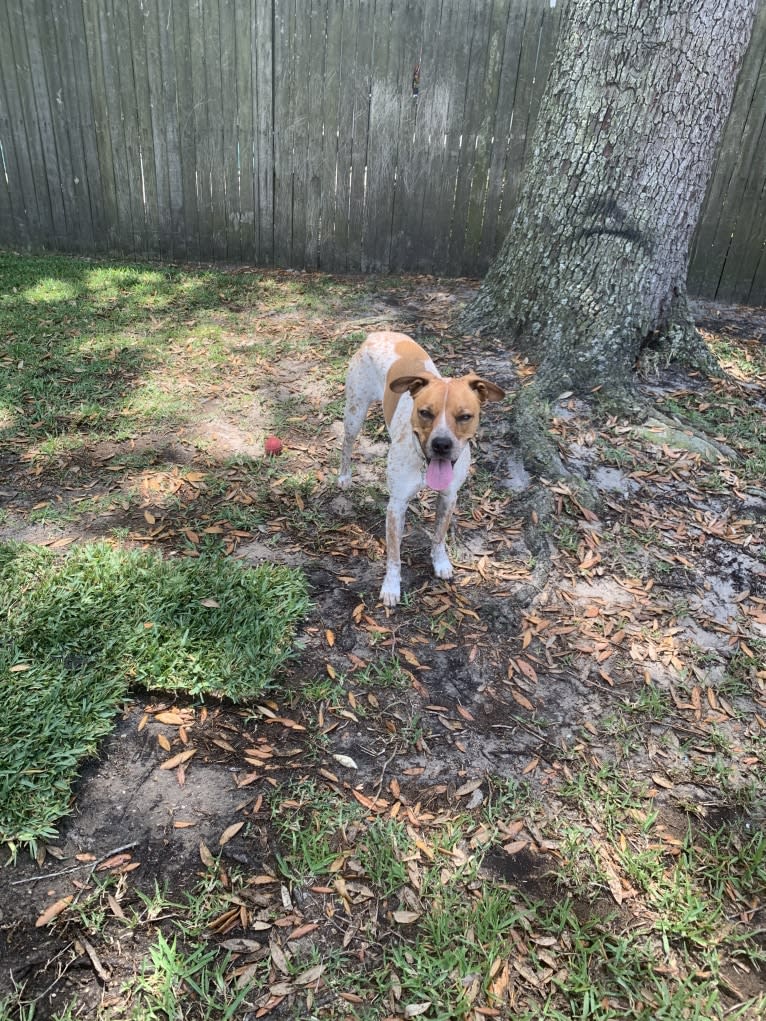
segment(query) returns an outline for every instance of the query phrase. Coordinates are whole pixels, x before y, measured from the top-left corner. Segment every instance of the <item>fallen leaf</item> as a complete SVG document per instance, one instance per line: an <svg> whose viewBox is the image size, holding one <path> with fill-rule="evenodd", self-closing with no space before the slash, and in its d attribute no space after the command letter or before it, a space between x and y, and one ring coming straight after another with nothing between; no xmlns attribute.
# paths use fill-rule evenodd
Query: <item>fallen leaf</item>
<svg viewBox="0 0 766 1021"><path fill-rule="evenodd" d="M107 894L107 900L110 908L114 916L121 919L125 919L126 917L121 907L118 902L112 894Z"/></svg>
<svg viewBox="0 0 766 1021"><path fill-rule="evenodd" d="M476 778L467 782L457 789L455 793L457 797L462 797L473 792L483 784L483 779L481 776L480 778Z"/></svg>
<svg viewBox="0 0 766 1021"><path fill-rule="evenodd" d="M666 777L660 774L654 773L652 775L652 779L657 785L666 789L672 789L674 786L673 782Z"/></svg>
<svg viewBox="0 0 766 1021"><path fill-rule="evenodd" d="M516 664L521 673L534 683L537 683L538 678L535 670L527 660L521 657L517 657L515 661Z"/></svg>
<svg viewBox="0 0 766 1021"><path fill-rule="evenodd" d="M411 1018L419 1016L426 1013L432 1005L432 1001L427 1001L420 1003L407 1005L404 1010L404 1018Z"/></svg>
<svg viewBox="0 0 766 1021"><path fill-rule="evenodd" d="M192 756L196 754L196 749L192 748L182 752L160 764L160 769L165 770L170 770L188 761Z"/></svg>
<svg viewBox="0 0 766 1021"><path fill-rule="evenodd" d="M277 943L273 943L270 950L271 959L277 969L285 975L290 975L290 969L287 957L281 947Z"/></svg>
<svg viewBox="0 0 766 1021"><path fill-rule="evenodd" d="M310 968L296 977L294 981L299 985L308 985L317 981L321 976L325 969L325 965L320 963Z"/></svg>
<svg viewBox="0 0 766 1021"><path fill-rule="evenodd" d="M224 830L219 839L219 846L223 846L227 843L242 829L245 824L244 820L239 822L238 822L231 825Z"/></svg>
<svg viewBox="0 0 766 1021"><path fill-rule="evenodd" d="M420 912L401 910L393 911L393 919L400 924L410 924L418 920L421 916Z"/></svg>
<svg viewBox="0 0 766 1021"><path fill-rule="evenodd" d="M157 722L170 725L180 725L184 723L184 718L178 713L171 710L157 713L153 717Z"/></svg>
<svg viewBox="0 0 766 1021"><path fill-rule="evenodd" d="M73 900L73 896L69 895L58 900L47 908L37 919L35 923L35 927L41 927L47 924L57 917L70 905Z"/></svg>
<svg viewBox="0 0 766 1021"><path fill-rule="evenodd" d="M534 711L534 707L530 700L528 699L521 693L515 689L511 689L512 698L521 706L529 711Z"/></svg>
<svg viewBox="0 0 766 1021"><path fill-rule="evenodd" d="M96 871L104 871L118 868L125 865L130 862L132 856L128 853L122 853L110 857L102 862L98 865Z"/></svg>

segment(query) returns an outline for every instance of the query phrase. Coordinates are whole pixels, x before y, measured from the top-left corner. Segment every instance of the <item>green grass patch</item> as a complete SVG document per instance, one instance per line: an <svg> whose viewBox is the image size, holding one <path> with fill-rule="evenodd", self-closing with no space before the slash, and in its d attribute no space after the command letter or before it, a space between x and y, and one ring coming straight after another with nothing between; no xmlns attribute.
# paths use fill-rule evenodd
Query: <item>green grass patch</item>
<svg viewBox="0 0 766 1021"><path fill-rule="evenodd" d="M0 839L15 846L54 836L53 822L68 810L69 790L80 763L110 729L116 711L132 685L196 695L215 694L239 700L261 693L293 651L296 625L309 606L303 576L287 568L268 564L252 569L225 559L164 560L144 551L125 551L100 543L76 548L60 559L49 550L0 544L0 614L5 628L0 650L0 673L5 683L5 710L0 719L0 745L5 750L0 768Z"/></svg>
<svg viewBox="0 0 766 1021"><path fill-rule="evenodd" d="M363 286L323 277L302 280L255 272L235 273L139 263L95 261L64 256L24 256L0 251L0 440L22 437L37 440L86 432L96 437L120 436L129 420L132 431L187 421L192 394L184 391L191 377L195 385L214 384L230 378L232 354L247 333L250 310L317 315L346 305ZM285 338L278 332L262 337L254 356L272 359L314 342L311 337Z"/></svg>

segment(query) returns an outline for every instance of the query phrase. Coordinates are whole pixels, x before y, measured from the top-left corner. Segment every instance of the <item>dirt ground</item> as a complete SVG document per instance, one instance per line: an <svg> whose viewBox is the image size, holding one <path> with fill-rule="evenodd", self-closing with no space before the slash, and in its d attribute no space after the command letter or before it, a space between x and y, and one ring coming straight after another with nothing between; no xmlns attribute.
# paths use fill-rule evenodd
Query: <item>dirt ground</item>
<svg viewBox="0 0 766 1021"><path fill-rule="evenodd" d="M344 494L335 488L340 430L338 385L326 382L317 348L267 370L249 409L235 413L219 394L201 404L194 434L144 435L83 450L42 471L4 451L0 495L6 513L0 537L64 546L123 530L125 541L170 552L183 546L185 508L210 521L234 556L253 563L269 560L300 566L309 578L313 608L302 635L302 650L268 701L251 708L134 695L96 761L86 764L58 840L34 861L24 856L0 872L0 997L25 982L27 997L42 997L36 1017L45 1017L76 999L84 1013L119 1004L122 984L134 974L147 950L140 931L119 925L119 914L157 886L181 892L202 869L200 845L222 855L223 866L276 877L270 798L281 786L308 777L372 804L398 801L413 814L475 808L488 794L488 782L523 782L539 807L511 851L496 847L487 862L497 875L538 897L555 896L544 876L557 849L547 830L573 805L556 793L576 760L616 765L649 792L660 818L656 829L671 847L691 826L705 828L727 819L744 833L764 824L763 803L740 795L762 781L766 696L766 671L748 667L740 685L726 683L748 643L766 638L766 487L702 486L705 477L728 469L705 463L697 453L638 438L624 421L596 417L583 403L565 396L554 411L554 425L567 465L584 475L602 499L597 517L586 512L565 485L548 485L555 513L548 535L530 539L529 480L512 445L503 407L486 407L473 478L464 490L451 544L457 567L454 585L436 581L430 574L427 531L434 507L427 495L412 512L404 549L405 605L389 613L376 600L382 576L385 442L379 422L368 424L356 453L356 487ZM453 313L474 285L419 279L399 287L362 316L344 313L323 328L335 337L382 322L436 342L441 367L449 373L476 368L512 393L527 370L490 340L466 345L454 334ZM285 426L284 470L313 480L299 489L271 476L269 517L254 531L217 522L222 492L248 506L250 477L229 459L235 453L259 457L269 401L299 399L294 423ZM60 897L82 898L93 881L108 874L117 878L108 935L94 947L79 921L35 928L35 920ZM155 450L155 468L137 467L130 481L142 499L48 523L29 521L34 506L114 496L125 481L111 470L128 451ZM765 314L707 305L697 307L705 330L764 343ZM629 925L634 902L618 876L616 888L583 900L582 911L594 915L618 904ZM732 972L725 980L733 1002L766 990L766 976L750 968ZM406 687L354 683L394 654L407 672ZM661 403L678 392L705 391L701 381L668 376L643 385ZM324 923L326 893L296 904L295 919ZM635 712L629 743L615 722L651 694L663 712ZM169 755L194 747L195 756L178 769L160 769ZM308 687L340 678L346 683L323 697L306 698ZM758 905L748 924L764 933L766 910ZM225 483L217 493L206 491L204 479L213 474ZM714 759L722 762L720 783L702 767ZM163 500L171 492L176 499L173 520ZM751 392L766 410L766 388ZM273 1016L290 1017L288 998ZM624 462L603 452L626 451Z"/></svg>

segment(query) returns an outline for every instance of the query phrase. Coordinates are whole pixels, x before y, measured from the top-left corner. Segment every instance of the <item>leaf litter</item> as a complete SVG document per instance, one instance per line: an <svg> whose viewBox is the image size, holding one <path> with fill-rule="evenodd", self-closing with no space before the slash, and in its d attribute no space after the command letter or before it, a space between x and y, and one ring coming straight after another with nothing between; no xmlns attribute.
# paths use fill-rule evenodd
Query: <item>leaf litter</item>
<svg viewBox="0 0 766 1021"><path fill-rule="evenodd" d="M662 430L643 432L566 397L552 427L566 460L595 483L604 464L614 471L596 514L565 484L547 486L554 512L544 546L530 547L520 497L504 484L513 451L501 408L486 415L473 480L462 496L453 543L457 570L452 586L430 578L424 532L435 512L428 495L417 504L405 546L408 603L391 614L376 603L382 559L382 463L373 440L363 436L357 497L334 491L338 415L321 409L343 393L339 379L327 379L326 358L353 333L383 324L424 335L449 372L472 368L454 331L454 310L474 285L414 278L389 287L380 307L364 318L341 305L323 314L238 315L226 324L239 346L214 390L224 417L228 390L255 391L264 408L292 394L307 405L284 422L285 452L260 475L190 444L194 419L180 436L183 458L170 467L130 469L124 444L96 443L51 467L32 450L10 465L11 526L26 539L60 547L124 520L128 542L194 558L206 542L252 563L266 559L299 564L310 578L314 603L302 653L270 700L248 707L136 699L77 790L77 812L35 862L23 862L2 879L23 878L1 920L13 976L33 995L75 997L79 1009L117 1018L130 1008L130 961L180 909L140 908L156 879L178 892L203 884L216 900L203 927L206 939L229 955L225 980L246 995L252 1017L355 1017L362 1007L373 1017L541 1017L546 1003L565 1007L576 979L576 924L596 924L609 939L639 929L654 947L654 964L678 982L701 967L692 943L663 944L655 889L725 821L740 846L763 825L762 776L766 730L766 583L763 482L741 470L750 452L744 437L736 464L675 447ZM474 912L467 933L479 955L451 962L441 989L419 985L405 967L436 953L431 925L440 898L479 910L489 888L502 892L517 913L480 937ZM25 506L79 498L92 485L113 499L108 515L47 529L26 525ZM724 950L719 990L726 1010L765 991L759 958ZM740 395L732 384L668 380L653 386L659 406L684 404L701 414ZM721 895L743 936L763 928L765 892L733 873ZM763 356L747 339L748 310L729 310L723 321L744 323L748 394L763 402L766 386ZM508 368L500 348L482 341L481 368L510 388L530 367ZM109 909L102 929L88 930L81 908L102 898ZM34 928L47 932L39 977L30 970ZM638 1017L624 997L612 992L603 1016ZM651 883L637 873L630 859L652 856L660 871ZM282 354L301 346L300 362L259 355L259 345ZM550 921L562 899L572 906L568 925ZM137 847L101 857L127 833ZM129 913L141 918L131 944L123 938ZM119 501L136 484L141 503ZM385 832L389 857L374 850Z"/></svg>

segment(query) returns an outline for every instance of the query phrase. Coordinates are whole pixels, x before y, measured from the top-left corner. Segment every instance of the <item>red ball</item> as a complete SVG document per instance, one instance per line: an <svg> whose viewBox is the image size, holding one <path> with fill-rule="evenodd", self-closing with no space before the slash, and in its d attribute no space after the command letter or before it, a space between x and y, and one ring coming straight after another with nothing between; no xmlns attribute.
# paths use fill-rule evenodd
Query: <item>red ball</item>
<svg viewBox="0 0 766 1021"><path fill-rule="evenodd" d="M276 456L281 454L283 449L282 441L276 436L271 435L266 438L264 446L265 452L267 456Z"/></svg>

